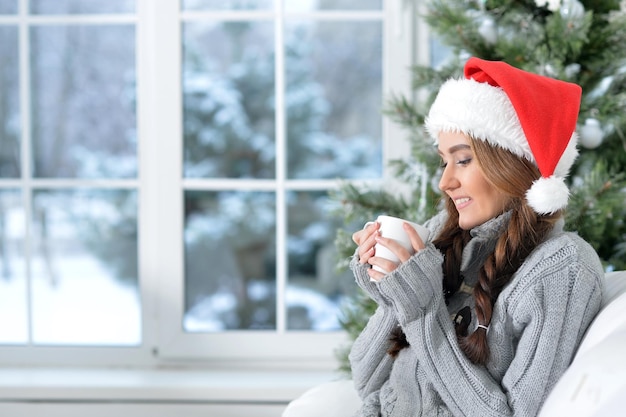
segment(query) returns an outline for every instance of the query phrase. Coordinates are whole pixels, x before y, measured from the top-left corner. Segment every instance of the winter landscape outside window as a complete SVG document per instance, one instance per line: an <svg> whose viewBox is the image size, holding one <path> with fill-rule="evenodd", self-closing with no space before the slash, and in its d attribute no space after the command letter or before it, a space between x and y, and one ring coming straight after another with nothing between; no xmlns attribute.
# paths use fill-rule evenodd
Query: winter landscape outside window
<svg viewBox="0 0 626 417"><path fill-rule="evenodd" d="M331 215L336 203L329 196L340 180L381 181L385 168L383 105L388 84L389 36L398 30L389 9L404 2L340 0L183 0L179 2L152 0L0 0L0 348L11 352L50 348L120 349L116 352L138 352L151 358L210 357L217 351L241 358L254 348L262 357L270 344L288 344L281 349L324 341L326 347L337 345L339 307L356 289L349 274L336 271L333 242L339 220Z"/></svg>
<svg viewBox="0 0 626 417"><path fill-rule="evenodd" d="M29 13L19 12L18 2L3 1L0 6L9 21L1 26L0 54L2 62L0 120L0 174L2 181L0 192L0 343L21 345L138 345L141 341L141 302L138 289L137 252L137 180L138 171L135 99L136 50L134 41L122 43L119 39L135 39L135 24L123 21L89 23L85 21L61 23L54 17L62 15L133 13L133 1L84 2L32 0L28 5Z"/></svg>
<svg viewBox="0 0 626 417"><path fill-rule="evenodd" d="M188 332L250 329L339 330L338 307L345 295L352 292L348 276L334 272L333 241L337 223L329 216L331 207L327 192L337 178L374 179L382 175L382 19L356 19L353 13L315 15L306 13L332 8L354 9L354 0L314 2L286 2L283 20L269 19L254 12L272 7L265 2L245 8L249 2L233 2L233 15L223 18L210 12L225 7L211 2L184 1L184 9L208 12L206 18L191 14L183 23L184 167L185 178L195 178L194 189L185 192L185 328ZM277 305L277 289L285 284L284 306ZM381 2L370 2L369 8L381 12ZM223 179L230 179L230 189L222 187ZM280 86L276 81L276 71L282 74ZM289 15L289 9L301 10L297 15ZM286 280L277 280L279 274L286 274ZM280 310L287 310L282 323Z"/></svg>

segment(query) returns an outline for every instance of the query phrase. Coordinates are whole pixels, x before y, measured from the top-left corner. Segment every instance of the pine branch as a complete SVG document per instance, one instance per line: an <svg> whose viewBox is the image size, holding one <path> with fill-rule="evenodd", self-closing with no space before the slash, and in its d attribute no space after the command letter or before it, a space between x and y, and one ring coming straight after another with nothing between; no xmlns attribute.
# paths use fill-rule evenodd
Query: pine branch
<svg viewBox="0 0 626 417"><path fill-rule="evenodd" d="M603 161L597 161L590 171L583 176L575 179L571 187L572 193L566 214L566 229L577 231L580 236L591 244L603 260L605 265L618 269L626 269L626 260L619 256L619 244L623 245L624 239L624 219L626 215L626 174L610 172Z"/></svg>

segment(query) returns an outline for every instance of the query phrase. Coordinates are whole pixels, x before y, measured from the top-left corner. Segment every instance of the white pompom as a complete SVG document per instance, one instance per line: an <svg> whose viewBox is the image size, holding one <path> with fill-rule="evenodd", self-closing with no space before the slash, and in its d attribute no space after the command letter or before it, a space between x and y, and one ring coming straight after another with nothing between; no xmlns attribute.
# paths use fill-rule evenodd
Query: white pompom
<svg viewBox="0 0 626 417"><path fill-rule="evenodd" d="M543 177L535 181L531 187L526 193L526 198L529 204L534 211L540 214L551 214L567 206L569 195L569 190L562 177L551 176L547 178Z"/></svg>

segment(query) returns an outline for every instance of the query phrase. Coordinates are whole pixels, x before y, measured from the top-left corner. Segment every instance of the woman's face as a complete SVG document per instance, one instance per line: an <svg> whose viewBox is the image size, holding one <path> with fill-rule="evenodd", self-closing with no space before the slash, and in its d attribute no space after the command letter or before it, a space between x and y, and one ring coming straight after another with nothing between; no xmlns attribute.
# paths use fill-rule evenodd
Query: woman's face
<svg viewBox="0 0 626 417"><path fill-rule="evenodd" d="M504 211L510 198L498 190L487 181L470 145L470 139L464 134L460 133L442 132L439 136L439 142L438 151L442 159L443 172L438 187L451 198L459 214L459 227L466 230L476 227L495 217Z"/></svg>

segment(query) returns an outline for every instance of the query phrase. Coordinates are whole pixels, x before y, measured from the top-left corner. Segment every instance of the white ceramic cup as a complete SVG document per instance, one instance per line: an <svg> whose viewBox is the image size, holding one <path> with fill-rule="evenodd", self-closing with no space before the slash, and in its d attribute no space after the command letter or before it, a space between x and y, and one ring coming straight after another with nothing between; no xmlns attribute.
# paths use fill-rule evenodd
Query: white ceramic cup
<svg viewBox="0 0 626 417"><path fill-rule="evenodd" d="M380 225L380 232L382 237L393 239L399 243L413 255L415 251L412 247L410 239L407 233L403 228L403 223L407 223L415 229L422 240L425 244L429 236L429 230L423 226L400 218L382 215L377 218L377 221ZM379 244L375 244L375 256L384 258L390 260L398 265L400 261L395 254L385 247ZM372 267L377 271L384 273L388 272L375 265Z"/></svg>

